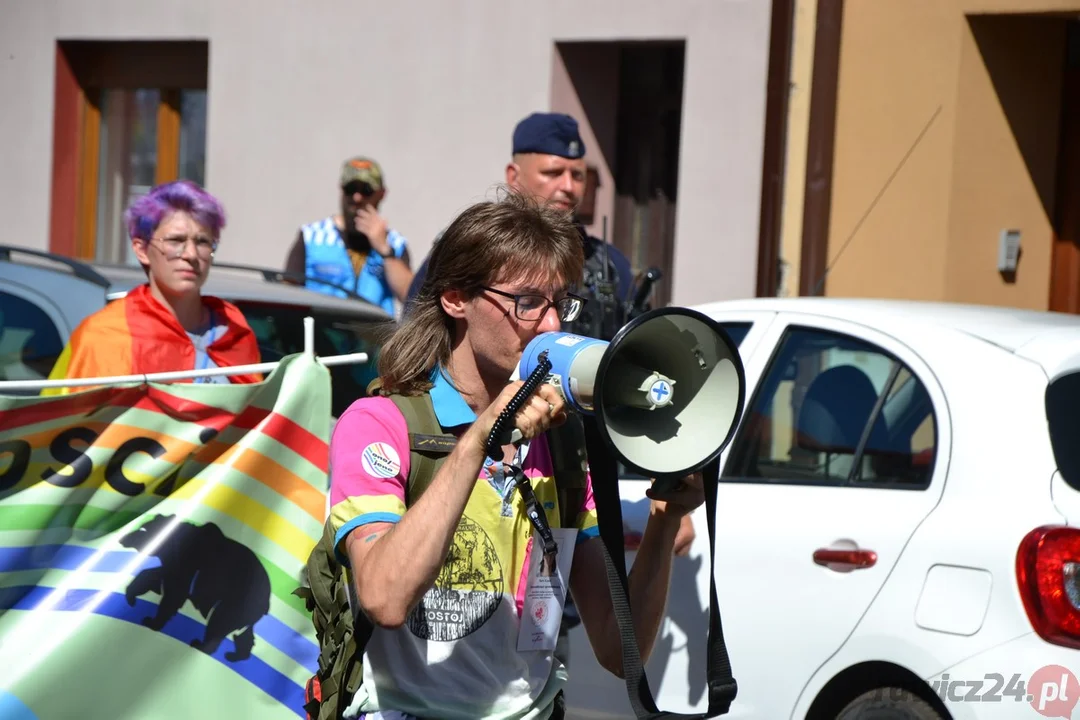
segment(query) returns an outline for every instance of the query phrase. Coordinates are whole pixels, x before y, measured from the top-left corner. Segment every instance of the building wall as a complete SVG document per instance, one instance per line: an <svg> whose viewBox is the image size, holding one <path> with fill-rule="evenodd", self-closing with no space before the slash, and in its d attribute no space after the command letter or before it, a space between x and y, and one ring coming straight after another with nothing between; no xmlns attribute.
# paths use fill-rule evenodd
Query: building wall
<svg viewBox="0 0 1080 720"><path fill-rule="evenodd" d="M770 0L675 0L663 4L642 0L556 0L542 5L481 0L405 0L397 3L333 0L306 3L196 0L167 4L116 0L42 0L35 2L0 0L0 82L6 102L0 103L0 212L5 220L6 242L45 249L48 236L55 47L57 39L208 39L207 187L225 202L230 218L219 255L225 261L281 265L298 226L336 210L338 165L351 153L370 153L385 166L389 190L384 213L412 242L415 256L425 255L435 234L470 202L489 196L504 176L513 125L528 112L551 107L553 56L556 41L685 38L686 68L675 263L672 279L676 305L752 295L754 286Z"/></svg>
<svg viewBox="0 0 1080 720"><path fill-rule="evenodd" d="M919 298L1045 309L1048 305L1054 183L1059 128L1064 27L1062 18L1019 16L1015 13L1080 12L1078 0L847 0L844 9L829 242L827 295ZM1020 229L1023 254L1015 277L1005 277L997 271L998 237L1002 229Z"/></svg>
<svg viewBox="0 0 1080 720"><path fill-rule="evenodd" d="M780 256L784 269L779 295L786 297L799 295L803 222L803 202L806 186L808 137L813 68L814 46L818 0L797 0L795 6L790 77L790 90L785 148L784 201L782 211L780 237Z"/></svg>
<svg viewBox="0 0 1080 720"><path fill-rule="evenodd" d="M949 219L944 296L951 300L1044 309L1049 305L1051 252L1053 237L1052 217L1055 201L1064 50L1064 25L1056 19L1043 17L987 17L974 20L962 39L960 64L962 81L957 92L957 130L954 143L953 197ZM1022 252L1015 283L1005 281L995 270L997 240L1002 229L1020 228Z"/></svg>

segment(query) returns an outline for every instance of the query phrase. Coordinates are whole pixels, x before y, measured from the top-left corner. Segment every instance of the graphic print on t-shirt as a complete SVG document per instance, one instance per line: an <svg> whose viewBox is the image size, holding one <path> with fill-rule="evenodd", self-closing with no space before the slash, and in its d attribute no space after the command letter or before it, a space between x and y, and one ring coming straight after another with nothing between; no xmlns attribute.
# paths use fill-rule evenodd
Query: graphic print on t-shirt
<svg viewBox="0 0 1080 720"><path fill-rule="evenodd" d="M458 525L448 556L435 583L408 617L407 624L411 632L419 638L439 642L455 641L467 636L478 629L493 616L502 601L505 588L504 574L494 544L485 530L467 516L463 516Z"/></svg>
<svg viewBox="0 0 1080 720"><path fill-rule="evenodd" d="M352 700L357 713L388 707L417 717L500 718L543 717L566 676L555 665L546 629L554 626L553 641L562 615L557 606L535 607L536 594L528 592L535 534L518 493L504 493L505 484L491 484L491 475L480 471L438 571L430 590L400 629L376 628L366 649L363 684ZM367 524L399 522L407 512L407 487L412 457L407 423L392 399L379 396L360 399L335 423L331 452L330 516L341 561L347 562L341 547L350 532ZM556 533L561 516L552 462L544 435L533 440L521 466ZM572 547L598 535L594 501L588 486L576 523L576 538L559 540L559 562L572 558ZM365 464L362 451L375 444ZM523 630L528 637L527 649L521 650ZM383 477L397 462L397 474ZM531 641L536 632L541 634L541 642ZM382 445L393 448L396 459Z"/></svg>

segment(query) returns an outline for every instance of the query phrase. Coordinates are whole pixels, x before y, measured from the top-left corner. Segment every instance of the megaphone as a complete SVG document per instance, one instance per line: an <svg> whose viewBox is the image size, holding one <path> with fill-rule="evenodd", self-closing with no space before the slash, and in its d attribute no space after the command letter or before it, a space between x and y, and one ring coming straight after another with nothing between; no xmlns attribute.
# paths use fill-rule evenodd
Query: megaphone
<svg viewBox="0 0 1080 720"><path fill-rule="evenodd" d="M646 312L627 323L610 342L562 332L548 332L535 337L525 348L517 370L521 378L530 377L540 366L551 363L544 382L554 386L572 410L585 415L594 415L605 443L628 469L656 479L656 486L669 486L685 476L700 470L720 456L734 435L745 401L745 375L738 349L720 325L702 313L685 308L665 307Z"/></svg>

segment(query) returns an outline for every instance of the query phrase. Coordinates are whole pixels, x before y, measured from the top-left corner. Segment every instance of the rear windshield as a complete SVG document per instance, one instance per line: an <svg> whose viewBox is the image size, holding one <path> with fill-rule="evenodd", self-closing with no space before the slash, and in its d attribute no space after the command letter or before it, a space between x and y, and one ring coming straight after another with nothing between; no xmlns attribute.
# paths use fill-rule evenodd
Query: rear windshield
<svg viewBox="0 0 1080 720"><path fill-rule="evenodd" d="M365 314L349 315L341 313L331 313L293 306L236 301L257 338L262 362L275 362L288 355L304 351L303 318L311 315L314 320L314 353L323 357L363 352L369 354L369 362L363 364L343 365L329 368L331 379L331 412L334 417L339 417L353 401L366 395L366 387L377 375L378 352L389 321L371 320Z"/></svg>
<svg viewBox="0 0 1080 720"><path fill-rule="evenodd" d="M1049 385L1046 394L1046 411L1050 437L1058 469L1066 482L1075 489L1080 490L1080 370L1057 378Z"/></svg>

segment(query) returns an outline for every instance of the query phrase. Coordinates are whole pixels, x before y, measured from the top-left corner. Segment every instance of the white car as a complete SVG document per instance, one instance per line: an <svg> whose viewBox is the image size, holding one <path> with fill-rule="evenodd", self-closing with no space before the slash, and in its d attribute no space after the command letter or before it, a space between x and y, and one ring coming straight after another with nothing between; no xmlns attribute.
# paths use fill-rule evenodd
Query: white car
<svg viewBox="0 0 1080 720"><path fill-rule="evenodd" d="M1080 367L1080 317L1014 309L896 301L796 298L723 302L696 308L720 322L739 345L747 380L746 409L737 433L723 455L718 499L715 571L723 625L738 692L726 718L887 718L981 720L1070 716L1080 696ZM703 508L694 515L697 536L689 557L676 559L668 612L646 671L661 711L704 712L710 555ZM624 683L598 667L581 626L570 631L569 718L632 717ZM645 481L623 480L620 487L626 523L640 533L646 517Z"/></svg>

